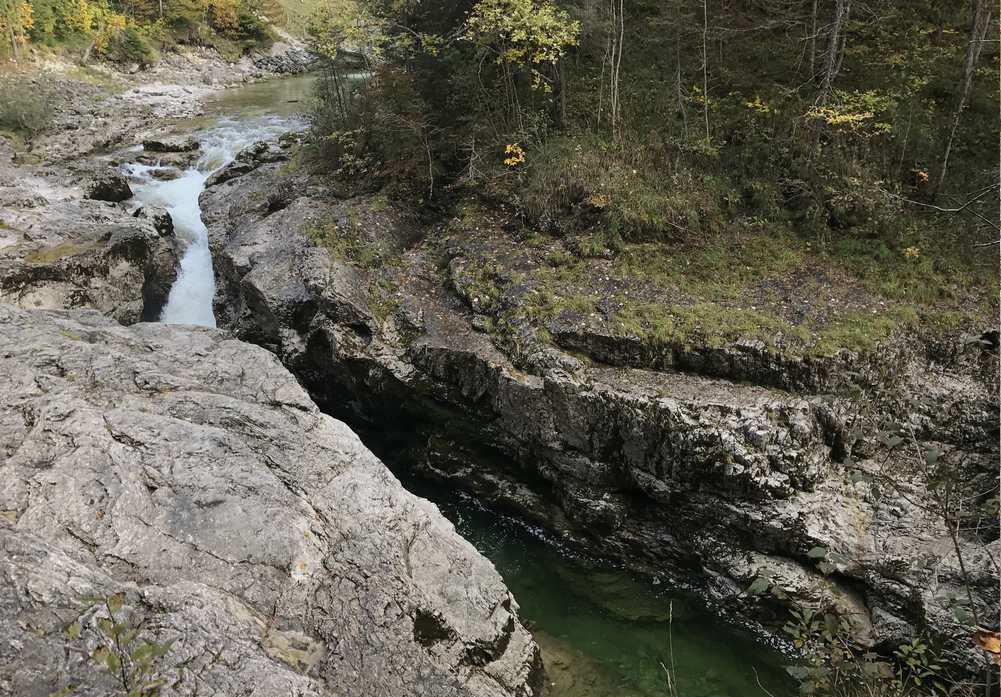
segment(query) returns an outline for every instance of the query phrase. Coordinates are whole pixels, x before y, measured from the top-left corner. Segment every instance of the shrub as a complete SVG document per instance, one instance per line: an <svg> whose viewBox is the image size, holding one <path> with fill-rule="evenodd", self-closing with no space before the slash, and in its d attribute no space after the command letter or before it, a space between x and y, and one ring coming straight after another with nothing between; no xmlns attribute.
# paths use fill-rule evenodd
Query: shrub
<svg viewBox="0 0 1001 697"><path fill-rule="evenodd" d="M53 96L51 91L39 84L35 84L13 78L0 78L0 130L7 131L28 140L33 139L50 127L53 119Z"/></svg>
<svg viewBox="0 0 1001 697"><path fill-rule="evenodd" d="M327 170L363 186L388 180L423 194L433 189L438 167L435 157L436 144L433 133L424 116L426 106L406 74L388 67L381 67L364 79L346 77L330 64L325 75L317 82L316 99L311 115L314 142Z"/></svg>
<svg viewBox="0 0 1001 697"><path fill-rule="evenodd" d="M636 149L615 145L600 137L575 134L550 139L526 153L526 165L515 192L527 218L544 226L565 232L591 228L600 223L628 240L661 240L716 231L724 224L725 216L720 207L721 191L726 189L727 181L695 180L688 170L678 167L666 177L656 155L650 148Z"/></svg>
<svg viewBox="0 0 1001 697"><path fill-rule="evenodd" d="M102 57L110 61L120 63L136 63L143 67L147 67L155 63L159 57L159 53L149 40L133 27L128 27L114 35L107 43L105 48L99 53Z"/></svg>

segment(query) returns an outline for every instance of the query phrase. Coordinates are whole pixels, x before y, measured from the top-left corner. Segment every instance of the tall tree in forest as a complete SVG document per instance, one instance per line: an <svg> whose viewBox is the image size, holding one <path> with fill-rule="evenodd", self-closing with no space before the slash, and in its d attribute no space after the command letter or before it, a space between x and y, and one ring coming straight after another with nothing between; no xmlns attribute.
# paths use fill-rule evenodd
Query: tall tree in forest
<svg viewBox="0 0 1001 697"><path fill-rule="evenodd" d="M932 197L936 196L943 186L946 176L950 157L955 137L961 118L962 113L969 98L976 69L990 23L990 11L985 0L970 0L972 14L965 54L962 84L959 98L953 118L952 124L942 157L935 186L932 190Z"/></svg>
<svg viewBox="0 0 1001 697"><path fill-rule="evenodd" d="M625 35L624 0L607 0L607 22L605 30L605 50L602 57L601 72L601 86L599 90L603 93L604 77L606 70L609 77L609 122L613 137L618 138L620 131L621 105L621 63L623 52ZM598 121L600 125L602 108L601 101L602 94L599 94Z"/></svg>
<svg viewBox="0 0 1001 697"><path fill-rule="evenodd" d="M32 12L31 5L25 0L0 0L0 35L8 45L11 57L17 60L20 56L20 46L26 40L26 31L32 27Z"/></svg>
<svg viewBox="0 0 1001 697"><path fill-rule="evenodd" d="M703 17L702 38L702 62L703 84L703 110L705 130L705 136L707 143L710 141L709 108L708 67L708 52L707 48L708 40L708 0L702 0Z"/></svg>
<svg viewBox="0 0 1001 697"><path fill-rule="evenodd" d="M820 88L815 101L816 105L823 106L828 103L833 89L833 85L841 67L846 39L845 32L845 26L850 16L852 0L835 0L834 16L827 30L827 46L824 57L824 65Z"/></svg>

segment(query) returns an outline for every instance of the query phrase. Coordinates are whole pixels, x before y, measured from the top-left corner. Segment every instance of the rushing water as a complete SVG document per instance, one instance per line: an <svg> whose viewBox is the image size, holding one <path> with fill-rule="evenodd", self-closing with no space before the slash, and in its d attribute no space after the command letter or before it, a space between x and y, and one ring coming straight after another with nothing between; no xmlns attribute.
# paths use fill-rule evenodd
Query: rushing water
<svg viewBox="0 0 1001 697"><path fill-rule="evenodd" d="M706 611L695 598L635 579L626 572L573 555L537 533L481 508L469 499L416 482L406 482L413 491L435 501L465 537L496 565L521 607L521 616L540 643L551 680L549 697L775 697L788 697L792 692L780 666L785 660L746 632ZM137 202L164 205L171 214L177 235L187 243L179 274L162 315L162 321L213 326L212 300L215 288L210 251L197 200L209 176L231 162L242 148L303 125L298 113L309 93L310 78L289 78L226 91L206 105L206 115L176 125L177 133L193 135L202 145L198 162L173 181L156 180L151 166L136 163L125 168L133 178ZM675 682L675 691L668 691L668 673ZM369 442L375 450L385 443Z"/></svg>
<svg viewBox="0 0 1001 697"><path fill-rule="evenodd" d="M178 273L160 319L170 323L214 326L213 301L215 282L206 228L202 220L198 200L208 178L231 162L243 148L256 142L276 139L280 134L303 127L303 119L298 115L312 78L293 78L262 83L226 91L206 105L206 116L179 124L175 130L181 134L189 134L200 143L200 155L195 165L183 171L179 177L165 181L157 178L158 164L133 163L123 167L133 182L134 199L141 204L153 204L165 207L171 216L176 236L186 244Z"/></svg>

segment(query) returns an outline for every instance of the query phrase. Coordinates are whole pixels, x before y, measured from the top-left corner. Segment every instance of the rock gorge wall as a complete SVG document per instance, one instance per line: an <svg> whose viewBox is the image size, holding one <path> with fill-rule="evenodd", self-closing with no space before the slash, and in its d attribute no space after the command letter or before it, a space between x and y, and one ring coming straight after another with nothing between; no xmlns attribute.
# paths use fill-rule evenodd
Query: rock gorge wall
<svg viewBox="0 0 1001 697"><path fill-rule="evenodd" d="M475 241L424 236L410 214L375 198L337 199L330 186L280 170L281 151L247 153L248 162L210 187L201 197L219 280L216 310L220 325L275 352L321 404L400 452L407 465L543 525L602 555L622 560L636 570L698 588L713 602L746 616L781 625L790 607L832 608L853 618L860 642L887 650L915 632L930 632L951 665L975 670L983 660L972 647L969 626L955 618L951 598L964 592L964 576L943 523L926 510L922 483L907 475L907 459L883 449L875 431L856 428L867 398L818 392L821 387L853 385L853 359L812 364L777 358L754 347L697 351L661 370L609 365L607 341L566 327L553 337L598 362L537 342L521 370L481 331L486 323L464 281L463 266L477 254ZM923 349L904 346L890 357L903 407L890 416L905 420L925 446L962 451L974 476L997 476L996 356L975 355L948 366L935 365ZM982 614L996 611L998 541L986 547L972 540L961 543L975 604ZM390 252L391 261L369 266L344 261L343 246L317 244L329 230L361 230L361 242ZM816 548L829 549L833 567L822 573L817 567ZM745 591L759 577L778 592L753 595ZM881 484L887 468L896 474L894 490Z"/></svg>

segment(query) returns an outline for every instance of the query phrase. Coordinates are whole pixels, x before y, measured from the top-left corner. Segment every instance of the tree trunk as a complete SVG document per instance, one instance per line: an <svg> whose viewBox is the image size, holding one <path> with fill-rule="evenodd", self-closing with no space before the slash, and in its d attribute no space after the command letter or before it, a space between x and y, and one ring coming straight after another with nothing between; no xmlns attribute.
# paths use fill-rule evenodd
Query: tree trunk
<svg viewBox="0 0 1001 697"><path fill-rule="evenodd" d="M955 137L960 121L962 112L966 105L972 86L974 76L984 40L990 23L990 11L985 0L971 0L972 17L965 58L963 80L959 99L955 112L952 125L943 155L936 184L932 191L932 199L936 197L944 183L946 177L949 160Z"/></svg>
<svg viewBox="0 0 1001 697"><path fill-rule="evenodd" d="M620 86L621 64L624 40L624 0L610 0L609 5L610 15L610 45L611 49L609 66L610 72L610 121L612 128L613 138L618 139L621 114L620 97Z"/></svg>
<svg viewBox="0 0 1001 697"><path fill-rule="evenodd" d="M684 95L682 77L681 50L681 36L680 27L675 32L676 56L676 94L679 112L682 119L684 136L687 140L688 134L688 118L684 100Z"/></svg>
<svg viewBox="0 0 1001 697"><path fill-rule="evenodd" d="M817 34L818 0L813 0L811 15L811 25L809 46L810 58L810 74L811 80L815 80L817 75L816 70L816 40Z"/></svg>
<svg viewBox="0 0 1001 697"><path fill-rule="evenodd" d="M706 141L709 142L711 137L710 132L708 105L709 105L708 82L708 57L707 50L708 28L708 0L703 0L703 20L702 43L702 60L703 82L703 109Z"/></svg>
<svg viewBox="0 0 1001 697"><path fill-rule="evenodd" d="M562 57L556 61L555 68L555 76L554 113L554 121L557 129L563 130L566 126L567 116L567 83L565 57Z"/></svg>
<svg viewBox="0 0 1001 697"><path fill-rule="evenodd" d="M18 8L16 4L4 2L0 8L0 13L6 16L7 33L11 49L11 54L14 61L19 60L19 46L17 34L14 24L17 16Z"/></svg>
<svg viewBox="0 0 1001 697"><path fill-rule="evenodd" d="M825 55L823 80L816 101L817 106L827 105L832 91L835 78L840 70L845 43L844 26L850 13L851 5L851 0L836 0L834 17L828 35L828 47Z"/></svg>

